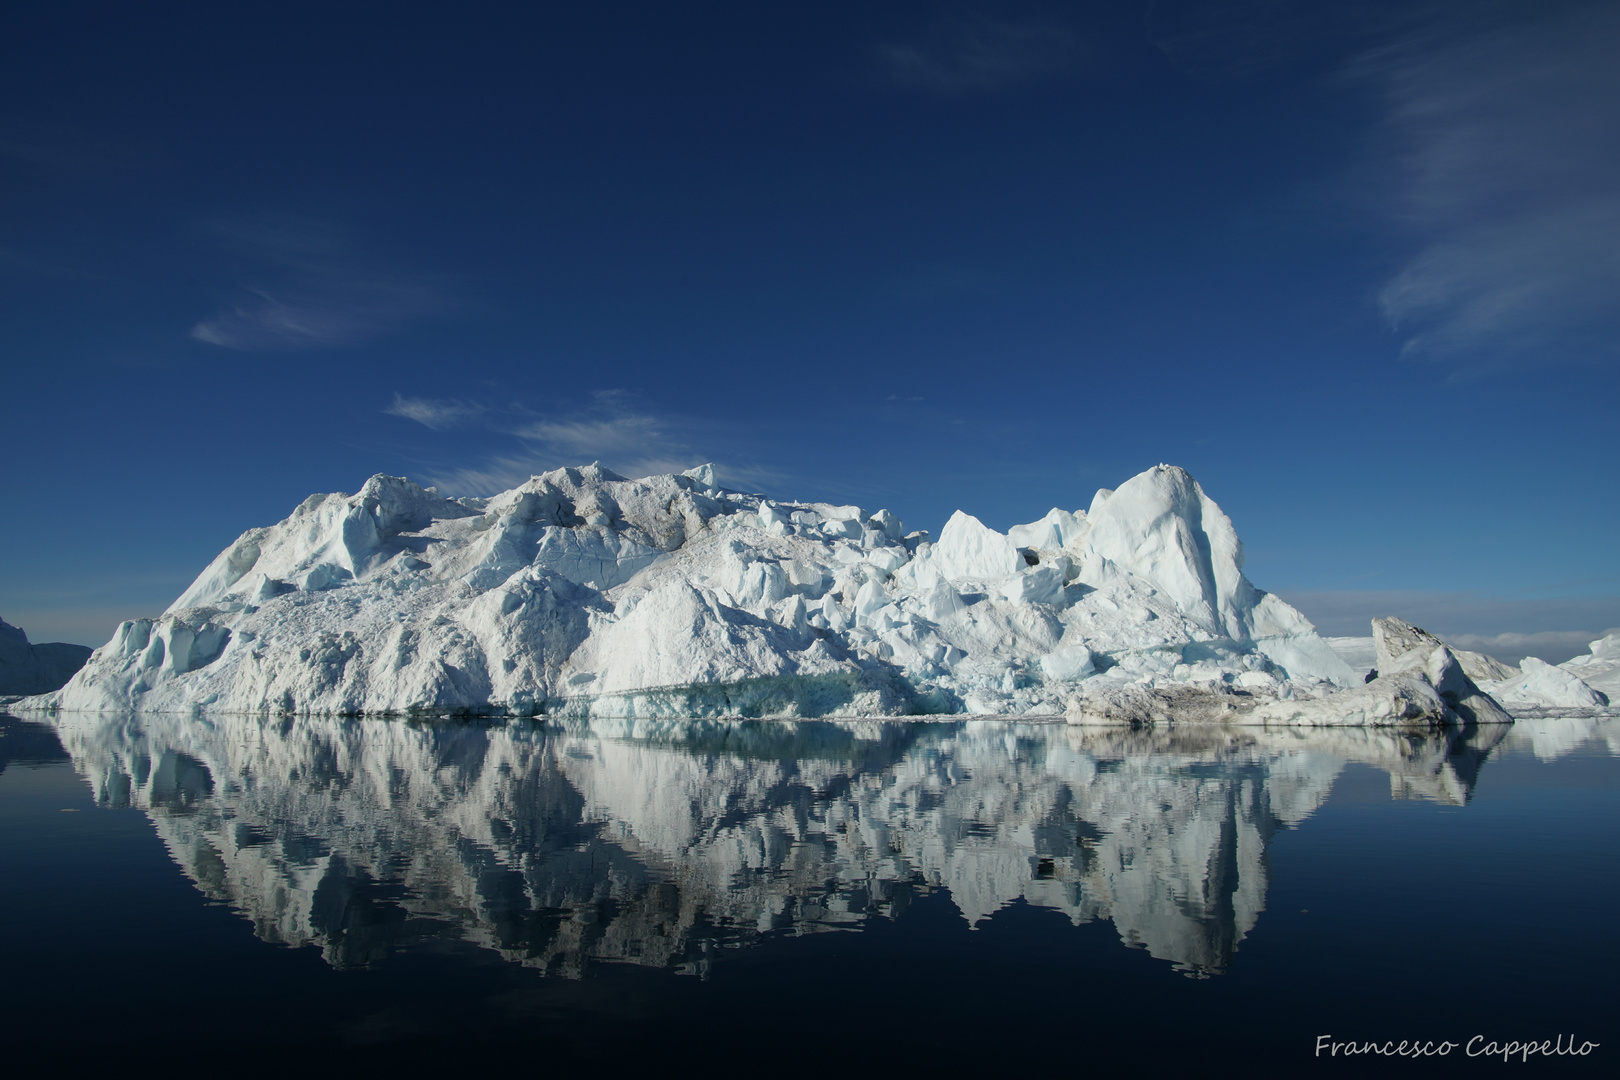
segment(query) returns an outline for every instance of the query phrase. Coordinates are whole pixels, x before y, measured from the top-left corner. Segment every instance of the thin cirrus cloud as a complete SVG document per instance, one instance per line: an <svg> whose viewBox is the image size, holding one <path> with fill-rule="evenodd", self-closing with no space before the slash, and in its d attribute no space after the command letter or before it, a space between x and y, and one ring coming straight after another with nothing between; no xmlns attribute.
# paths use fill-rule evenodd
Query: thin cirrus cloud
<svg viewBox="0 0 1620 1080"><path fill-rule="evenodd" d="M407 397L396 392L392 403L383 409L383 413L415 421L433 430L443 430L460 425L477 417L486 411L483 406L459 400L432 399Z"/></svg>
<svg viewBox="0 0 1620 1080"><path fill-rule="evenodd" d="M703 462L704 458L673 431L671 421L624 408L616 395L598 395L597 406L605 415L533 420L512 432L527 445L534 459L562 465L576 465L597 461L615 471L634 477L681 471Z"/></svg>
<svg viewBox="0 0 1620 1080"><path fill-rule="evenodd" d="M1080 39L1071 28L1044 18L1010 19L971 14L956 14L938 17L924 32L908 40L875 46L873 52L891 81L911 89L947 94L995 91L1067 74L1083 59Z"/></svg>
<svg viewBox="0 0 1620 1080"><path fill-rule="evenodd" d="M425 277L379 267L359 253L335 229L307 222L274 221L266 223L216 225L214 229L229 255L241 265L242 288L223 308L192 326L191 338L231 350L250 352L350 347L400 330L445 311L450 302L441 286Z"/></svg>
<svg viewBox="0 0 1620 1080"><path fill-rule="evenodd" d="M1614 359L1620 292L1620 88L1620 10L1611 5L1553 5L1531 20L1433 42L1412 41L1363 58L1357 74L1373 78L1387 96L1390 160L1397 178L1395 220L1417 245L1380 290L1379 302L1408 356L1481 366L1520 365L1570 357Z"/></svg>
<svg viewBox="0 0 1620 1080"><path fill-rule="evenodd" d="M456 467L430 467L424 471L423 478L428 484L449 496L464 496L485 497L516 487L535 475L555 466L523 454L494 455L476 466Z"/></svg>
<svg viewBox="0 0 1620 1080"><path fill-rule="evenodd" d="M631 407L622 393L604 390L586 404L568 409L561 415L537 417L517 409L502 412L464 401L407 397L399 393L383 411L440 430L476 420L515 440L521 449L493 455L478 465L428 470L430 483L452 494L486 495L511 488L548 469L599 462L609 469L632 477L682 471L707 460L677 432L688 425L677 419L658 417Z"/></svg>
<svg viewBox="0 0 1620 1080"><path fill-rule="evenodd" d="M277 294L259 289L247 289L247 298L194 325L189 336L199 341L237 351L252 352L297 349L335 348L355 345L401 328L418 317L431 300L431 295L387 283L364 284L346 281L340 288L329 291L298 290Z"/></svg>
<svg viewBox="0 0 1620 1080"><path fill-rule="evenodd" d="M552 453L580 459L620 459L645 455L649 447L669 448L674 445L662 422L652 416L628 413L598 419L541 420L525 425L513 433L520 438Z"/></svg>

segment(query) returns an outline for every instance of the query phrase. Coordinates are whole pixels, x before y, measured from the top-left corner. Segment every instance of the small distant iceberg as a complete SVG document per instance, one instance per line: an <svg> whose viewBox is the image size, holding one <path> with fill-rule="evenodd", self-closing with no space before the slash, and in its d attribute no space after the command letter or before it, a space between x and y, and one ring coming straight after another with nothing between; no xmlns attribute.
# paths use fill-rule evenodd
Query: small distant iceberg
<svg viewBox="0 0 1620 1080"><path fill-rule="evenodd" d="M51 643L31 644L25 631L0 619L0 697L8 698L43 694L59 689L83 666L92 654L92 650L84 646L65 643Z"/></svg>
<svg viewBox="0 0 1620 1080"><path fill-rule="evenodd" d="M1491 692L1517 715L1594 715L1608 710L1615 696L1620 693L1620 632L1591 642L1588 653L1555 666L1533 657L1523 659L1518 668L1498 681L1485 683Z"/></svg>

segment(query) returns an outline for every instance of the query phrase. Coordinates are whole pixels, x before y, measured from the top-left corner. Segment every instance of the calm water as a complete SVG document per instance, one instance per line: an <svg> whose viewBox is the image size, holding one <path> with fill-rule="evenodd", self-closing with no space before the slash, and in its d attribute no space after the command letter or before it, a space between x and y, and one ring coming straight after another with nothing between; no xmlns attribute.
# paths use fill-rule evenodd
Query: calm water
<svg viewBox="0 0 1620 1080"><path fill-rule="evenodd" d="M1620 950L1620 723L1553 719L1451 739L1374 732L1120 731L1008 722L894 723L493 724L65 715L46 724L0 716L0 939L7 1059L44 1065L354 1074L357 1070L701 1068L710 1072L936 1074L1178 1067L1225 1075L1279 1068L1330 1072L1608 1072L1620 1058L1613 977ZM1313 1058L1319 1035L1345 1041L1420 1039L1464 1043L1442 1060ZM1465 1057L1471 1037L1600 1042L1588 1057L1524 1063Z"/></svg>

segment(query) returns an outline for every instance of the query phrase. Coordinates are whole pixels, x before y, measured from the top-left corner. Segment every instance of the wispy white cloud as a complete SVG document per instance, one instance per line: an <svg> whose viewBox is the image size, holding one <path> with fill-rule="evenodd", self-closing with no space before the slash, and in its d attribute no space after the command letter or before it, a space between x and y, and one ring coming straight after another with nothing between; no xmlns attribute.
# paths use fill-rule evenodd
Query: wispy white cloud
<svg viewBox="0 0 1620 1080"><path fill-rule="evenodd" d="M535 475L556 467L556 463L523 454L495 455L479 464L470 466L431 467L421 472L422 479L448 496L488 496L516 487Z"/></svg>
<svg viewBox="0 0 1620 1080"><path fill-rule="evenodd" d="M687 434L699 426L677 417L659 416L635 406L631 396L621 391L600 391L583 403L552 403L541 416L520 406L499 411L460 401L448 402L396 397L396 403L385 411L433 425L455 423L477 417L500 433L516 440L522 450L497 454L476 465L430 470L427 478L440 489L452 494L485 495L511 488L537 474L554 468L599 462L610 470L634 477L683 471L709 459L689 443Z"/></svg>
<svg viewBox="0 0 1620 1080"><path fill-rule="evenodd" d="M214 227L229 252L243 264L244 287L219 311L193 325L189 335L197 340L237 351L267 351L347 347L390 333L445 310L450 304L440 284L420 275L380 266L360 255L336 230L308 222L283 220L250 224L230 223Z"/></svg>
<svg viewBox="0 0 1620 1080"><path fill-rule="evenodd" d="M1620 144L1620 9L1611 4L1553 4L1529 19L1467 34L1431 33L1363 58L1356 72L1377 81L1387 96L1390 157L1398 176L1397 221L1418 246L1379 293L1382 309L1412 356L1478 364L1524 364L1571 354L1616 356L1620 314Z"/></svg>
<svg viewBox="0 0 1620 1080"><path fill-rule="evenodd" d="M474 423L518 445L472 464L432 466L415 471L422 479L450 495L489 495L517 486L535 475L557 468L599 462L606 468L632 478L685 471L700 464L713 463L719 483L739 490L766 491L792 485L792 475L752 459L746 453L726 455L736 444L716 445L715 424L697 418L651 411L626 391L600 391L583 401L551 403L541 416L519 404L497 408L461 401L438 401L398 397L386 411L423 422Z"/></svg>
<svg viewBox="0 0 1620 1080"><path fill-rule="evenodd" d="M466 422L482 414L485 410L483 406L459 400L445 399L433 399L406 397L396 392L392 403L382 410L386 414L409 419L435 430L443 430Z"/></svg>
<svg viewBox="0 0 1620 1080"><path fill-rule="evenodd" d="M520 438L548 452L577 459L637 458L646 456L649 450L665 451L675 446L661 421L649 415L631 413L601 418L538 419L513 432Z"/></svg>
<svg viewBox="0 0 1620 1080"><path fill-rule="evenodd" d="M1075 68L1083 58L1080 37L1070 28L1049 18L999 18L963 12L941 15L922 33L908 40L875 46L874 52L890 79L901 86L938 93L955 93L996 91L1065 74Z"/></svg>
<svg viewBox="0 0 1620 1080"><path fill-rule="evenodd" d="M326 293L305 289L277 294L258 289L247 290L249 297L197 323L190 332L192 339L238 351L346 347L397 329L430 308L434 297L428 292L396 283L362 283L350 281Z"/></svg>
<svg viewBox="0 0 1620 1080"><path fill-rule="evenodd" d="M1527 656L1542 658L1557 656L1565 659L1588 652L1592 641L1615 630L1611 629L1598 634L1588 631L1544 631L1533 633L1506 632L1493 635L1457 634L1448 640L1455 647L1488 654L1514 662Z"/></svg>
<svg viewBox="0 0 1620 1080"><path fill-rule="evenodd" d="M588 403L571 408L550 408L545 415L530 418L511 431L538 456L570 464L598 461L617 472L638 476L685 470L707 459L688 442L695 425L681 418L655 415L636 404L634 396L621 390L597 391Z"/></svg>

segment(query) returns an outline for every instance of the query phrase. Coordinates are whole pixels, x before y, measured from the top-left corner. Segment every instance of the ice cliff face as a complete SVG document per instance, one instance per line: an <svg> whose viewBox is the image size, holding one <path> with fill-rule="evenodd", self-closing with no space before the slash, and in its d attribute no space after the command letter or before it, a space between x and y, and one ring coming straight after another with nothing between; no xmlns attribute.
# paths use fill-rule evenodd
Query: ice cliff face
<svg viewBox="0 0 1620 1080"><path fill-rule="evenodd" d="M1122 941L1195 974L1223 969L1265 909L1270 837L1314 813L1348 760L1388 770L1394 795L1463 803L1502 726L1430 735L1381 730L1087 729L1033 723L589 720L413 725L383 720L61 713L54 726L102 806L137 806L148 812L174 859L206 894L242 912L266 941L319 946L333 965L362 965L411 940L455 934L546 972L577 976L592 959L701 970L714 945L850 926L899 914L912 896L942 890L974 925L1017 900L1061 912L1075 923L1111 920Z"/></svg>
<svg viewBox="0 0 1620 1080"><path fill-rule="evenodd" d="M313 496L277 525L251 530L218 557L161 617L125 622L78 676L45 704L67 709L219 710L302 714L484 714L821 716L926 713L1056 714L1081 688L1201 682L1250 694L1313 695L1357 680L1299 612L1253 586L1242 574L1242 547L1229 519L1184 470L1163 464L1093 498L1089 510L1059 511L1003 534L958 511L935 541L903 529L893 514L851 506L779 502L716 487L711 468L629 481L596 466L550 472L491 499L448 500L401 478L375 476L355 495Z"/></svg>

